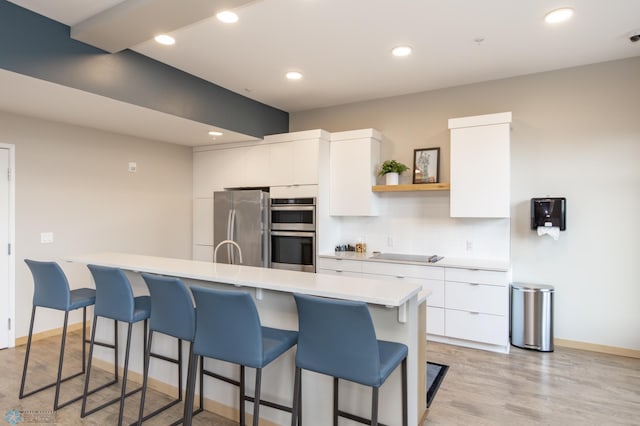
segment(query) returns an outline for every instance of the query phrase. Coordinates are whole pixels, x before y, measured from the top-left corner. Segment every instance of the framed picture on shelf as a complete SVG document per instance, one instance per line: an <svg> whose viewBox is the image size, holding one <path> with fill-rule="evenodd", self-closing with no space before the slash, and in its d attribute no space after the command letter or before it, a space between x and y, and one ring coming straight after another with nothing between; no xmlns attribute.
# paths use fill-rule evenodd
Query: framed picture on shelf
<svg viewBox="0 0 640 426"><path fill-rule="evenodd" d="M430 148L414 149L414 164L413 183L415 184L432 183L439 183L439 169L440 147Z"/></svg>

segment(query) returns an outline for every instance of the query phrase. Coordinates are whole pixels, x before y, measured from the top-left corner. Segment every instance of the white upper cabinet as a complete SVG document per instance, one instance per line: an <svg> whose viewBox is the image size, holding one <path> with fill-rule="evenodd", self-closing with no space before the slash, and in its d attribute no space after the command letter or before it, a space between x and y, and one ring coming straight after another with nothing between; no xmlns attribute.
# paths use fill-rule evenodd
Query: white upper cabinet
<svg viewBox="0 0 640 426"><path fill-rule="evenodd" d="M330 135L322 130L314 130L266 136L265 142L269 148L269 171L267 181L269 186L317 185L318 181L319 150L321 141L328 141Z"/></svg>
<svg viewBox="0 0 640 426"><path fill-rule="evenodd" d="M469 117L450 119L451 142L450 217L505 218L510 217L510 125L512 117L511 112Z"/></svg>
<svg viewBox="0 0 640 426"><path fill-rule="evenodd" d="M372 193L372 187L375 183L376 169L379 163L380 155L381 134L375 128L335 133L332 133L330 148L330 216L374 216L378 215L377 197Z"/></svg>

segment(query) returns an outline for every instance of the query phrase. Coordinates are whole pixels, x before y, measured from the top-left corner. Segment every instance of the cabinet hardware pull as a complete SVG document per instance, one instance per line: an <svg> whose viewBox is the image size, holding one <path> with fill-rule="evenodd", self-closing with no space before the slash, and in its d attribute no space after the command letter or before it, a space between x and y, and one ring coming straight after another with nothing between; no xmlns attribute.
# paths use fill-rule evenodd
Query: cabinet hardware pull
<svg viewBox="0 0 640 426"><path fill-rule="evenodd" d="M477 283L468 283L469 285L474 286L478 286L481 284Z"/></svg>
<svg viewBox="0 0 640 426"><path fill-rule="evenodd" d="M404 276L397 275L396 278L403 279L406 277Z"/></svg>
<svg viewBox="0 0 640 426"><path fill-rule="evenodd" d="M472 315L479 315L479 312L468 312Z"/></svg>
<svg viewBox="0 0 640 426"><path fill-rule="evenodd" d="M341 270L336 270L336 272L340 273L344 272Z"/></svg>

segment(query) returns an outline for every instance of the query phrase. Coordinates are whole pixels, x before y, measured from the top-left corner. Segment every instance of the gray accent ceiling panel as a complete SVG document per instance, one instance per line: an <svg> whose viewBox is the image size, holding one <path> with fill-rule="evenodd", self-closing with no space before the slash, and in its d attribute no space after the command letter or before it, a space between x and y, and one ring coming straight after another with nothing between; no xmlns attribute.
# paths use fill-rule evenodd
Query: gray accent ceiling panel
<svg viewBox="0 0 640 426"><path fill-rule="evenodd" d="M5 0L0 0L0 68L166 113L260 138L270 134L288 132L289 113L250 99L194 76L129 50L111 54L70 38L70 27L27 10Z"/></svg>

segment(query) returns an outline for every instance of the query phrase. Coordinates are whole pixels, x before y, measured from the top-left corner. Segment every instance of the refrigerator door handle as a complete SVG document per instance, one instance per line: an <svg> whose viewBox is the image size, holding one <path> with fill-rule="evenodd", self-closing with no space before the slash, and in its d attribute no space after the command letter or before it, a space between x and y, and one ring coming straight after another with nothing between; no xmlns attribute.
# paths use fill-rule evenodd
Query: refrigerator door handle
<svg viewBox="0 0 640 426"><path fill-rule="evenodd" d="M235 242L236 241L236 237L235 232L236 209L232 209L231 211L230 230L230 237L229 239ZM230 263L231 264L235 264L235 251L234 251L232 246L230 245L229 244L228 248Z"/></svg>
<svg viewBox="0 0 640 426"><path fill-rule="evenodd" d="M231 229L232 223L233 209L229 209L228 213L227 224L227 228L226 239L231 241L232 237L232 227ZM229 245L227 245L227 255L229 263L234 263L232 262L231 253L232 253L231 249Z"/></svg>

